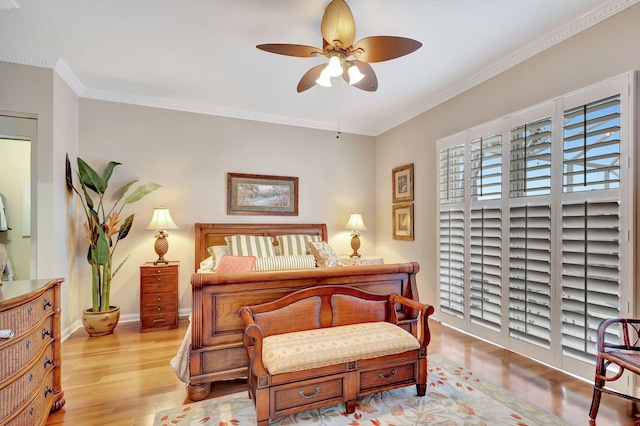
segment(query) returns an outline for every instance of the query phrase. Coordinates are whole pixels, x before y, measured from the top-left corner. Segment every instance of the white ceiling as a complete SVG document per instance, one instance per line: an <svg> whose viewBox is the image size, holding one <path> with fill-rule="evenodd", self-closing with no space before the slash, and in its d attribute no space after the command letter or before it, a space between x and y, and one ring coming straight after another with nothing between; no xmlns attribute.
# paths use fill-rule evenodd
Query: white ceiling
<svg viewBox="0 0 640 426"><path fill-rule="evenodd" d="M290 43L321 47L320 22L329 0L5 0L0 6L0 60L54 68L80 97L145 105L233 117L369 135L377 135L616 13L640 0L347 0L356 21L356 40L375 35L390 35L414 38L424 45L412 54L386 62L372 64L380 83L377 92L361 91L336 78L332 88L316 86L303 93L296 93L297 82L308 69L322 62L322 58L299 58L272 54L257 49L255 45L266 43Z"/></svg>

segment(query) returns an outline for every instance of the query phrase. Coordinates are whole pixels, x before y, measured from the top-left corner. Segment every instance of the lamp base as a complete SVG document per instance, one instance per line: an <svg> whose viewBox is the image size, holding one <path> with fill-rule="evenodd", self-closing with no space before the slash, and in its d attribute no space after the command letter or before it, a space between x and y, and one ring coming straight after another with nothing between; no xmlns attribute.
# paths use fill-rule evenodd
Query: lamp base
<svg viewBox="0 0 640 426"><path fill-rule="evenodd" d="M351 240L351 248L353 249L353 253L349 256L352 258L360 258L361 256L357 251L360 247L360 241L358 233L354 233Z"/></svg>
<svg viewBox="0 0 640 426"><path fill-rule="evenodd" d="M164 259L164 255L167 253L169 245L166 237L166 233L160 232L156 240L154 247L155 251L158 256L158 260L153 263L156 265L160 263L165 264L170 263Z"/></svg>

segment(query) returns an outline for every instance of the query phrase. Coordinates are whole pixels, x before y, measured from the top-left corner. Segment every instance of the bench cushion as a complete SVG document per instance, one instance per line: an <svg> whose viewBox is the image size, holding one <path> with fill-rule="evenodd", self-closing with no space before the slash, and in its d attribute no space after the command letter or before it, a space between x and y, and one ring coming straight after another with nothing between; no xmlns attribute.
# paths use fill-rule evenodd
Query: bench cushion
<svg viewBox="0 0 640 426"><path fill-rule="evenodd" d="M416 338L405 330L393 324L385 322L372 322L279 334L266 337L263 341L263 364L271 375L304 370L364 359L370 359L392 354L396 354L418 349L420 345Z"/></svg>

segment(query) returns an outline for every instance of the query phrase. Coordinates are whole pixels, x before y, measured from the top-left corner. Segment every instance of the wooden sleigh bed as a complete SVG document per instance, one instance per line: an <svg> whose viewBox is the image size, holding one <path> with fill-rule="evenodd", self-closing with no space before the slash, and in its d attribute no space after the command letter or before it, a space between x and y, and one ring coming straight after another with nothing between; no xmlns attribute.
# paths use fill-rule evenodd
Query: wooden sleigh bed
<svg viewBox="0 0 640 426"><path fill-rule="evenodd" d="M212 382L247 377L247 354L242 342L244 324L237 311L243 306L258 304L274 300L303 288L324 285L343 285L356 287L371 292L383 294L396 293L411 299L418 300L416 277L419 267L416 262L393 264L330 267L292 270L223 273L209 272L193 274L191 279L192 291L192 309L190 331L185 340L191 337L188 352L188 398L195 401L205 399L210 393ZM195 272L199 267L201 261L209 257L208 247L225 245L224 237L234 235L253 235L272 236L276 245L278 235L317 235L327 242L327 229L325 224L214 224L196 223L195 228ZM417 313L398 304L398 317L400 325L417 336Z"/></svg>

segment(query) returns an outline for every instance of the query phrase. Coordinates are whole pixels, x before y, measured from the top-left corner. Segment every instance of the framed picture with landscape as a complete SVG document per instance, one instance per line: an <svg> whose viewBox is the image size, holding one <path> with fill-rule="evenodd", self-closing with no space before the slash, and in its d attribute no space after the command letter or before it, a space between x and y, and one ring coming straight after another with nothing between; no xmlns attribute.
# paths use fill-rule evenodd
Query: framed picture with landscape
<svg viewBox="0 0 640 426"><path fill-rule="evenodd" d="M393 201L392 203L414 201L414 196L413 171L414 167L413 163L395 168L392 171Z"/></svg>
<svg viewBox="0 0 640 426"><path fill-rule="evenodd" d="M407 240L414 241L413 211L413 206L412 202L407 204L397 204L392 206L393 221L393 239L400 240Z"/></svg>
<svg viewBox="0 0 640 426"><path fill-rule="evenodd" d="M227 214L232 215L285 215L298 216L298 178L294 177L259 175L249 174L227 173Z"/></svg>

